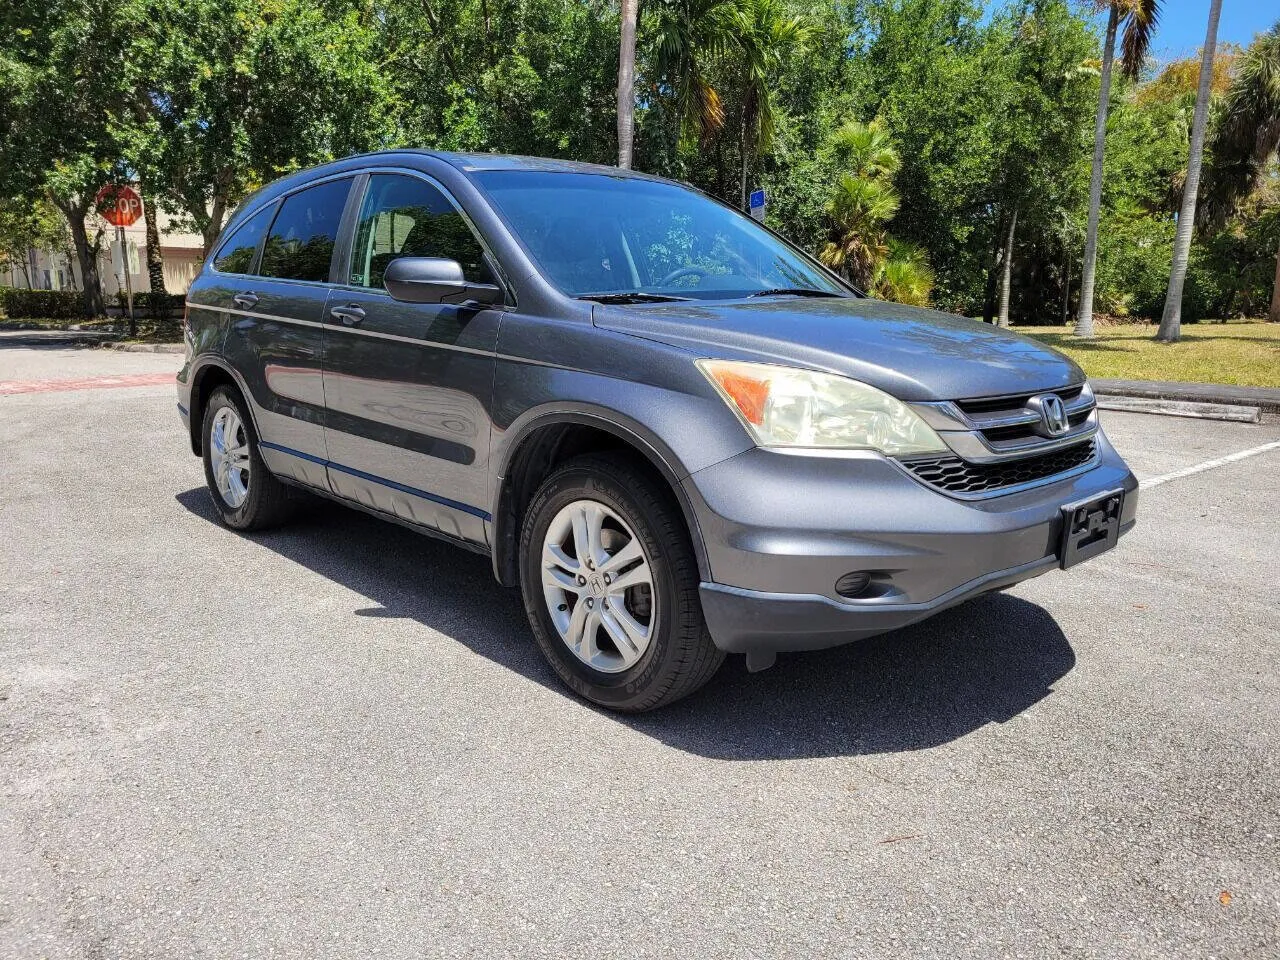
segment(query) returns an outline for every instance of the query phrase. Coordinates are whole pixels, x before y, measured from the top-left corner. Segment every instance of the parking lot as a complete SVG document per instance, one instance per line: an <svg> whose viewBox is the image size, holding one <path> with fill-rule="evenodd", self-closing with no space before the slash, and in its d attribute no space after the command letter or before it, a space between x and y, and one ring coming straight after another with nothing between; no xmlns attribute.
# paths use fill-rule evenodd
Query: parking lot
<svg viewBox="0 0 1280 960"><path fill-rule="evenodd" d="M282 531L242 537L217 525L165 382L180 357L9 343L0 349L0 380L27 383L0 397L0 956L17 958L344 957L1277 957L1280 949L1280 448L1168 480L1169 475L1280 440L1280 428L1111 413L1105 427L1144 481L1138 529L1102 558L957 607L918 627L823 653L787 657L754 676L734 657L705 691L663 712L627 719L590 708L561 687L529 638L517 595L493 584L488 561L341 508L322 504ZM87 382L102 376L137 377L137 386ZM80 377L76 390L31 384Z"/></svg>

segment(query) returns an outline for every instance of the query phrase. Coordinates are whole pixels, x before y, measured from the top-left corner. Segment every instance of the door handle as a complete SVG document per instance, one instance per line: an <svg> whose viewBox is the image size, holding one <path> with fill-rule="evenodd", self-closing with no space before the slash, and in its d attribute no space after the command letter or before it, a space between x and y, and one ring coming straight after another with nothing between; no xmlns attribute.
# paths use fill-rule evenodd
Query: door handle
<svg viewBox="0 0 1280 960"><path fill-rule="evenodd" d="M259 302L259 297L255 294L251 292L237 294L233 298L233 302L242 309L249 309L254 306Z"/></svg>
<svg viewBox="0 0 1280 960"><path fill-rule="evenodd" d="M356 304L349 304L345 306L339 306L331 308L330 312L330 316L335 319L340 320L345 326L355 326L360 324L366 316L365 311Z"/></svg>

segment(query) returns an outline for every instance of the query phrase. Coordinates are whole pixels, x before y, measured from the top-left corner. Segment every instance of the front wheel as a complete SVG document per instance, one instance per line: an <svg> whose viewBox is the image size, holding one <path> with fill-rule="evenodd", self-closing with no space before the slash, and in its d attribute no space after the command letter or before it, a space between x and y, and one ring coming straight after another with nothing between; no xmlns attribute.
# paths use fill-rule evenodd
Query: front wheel
<svg viewBox="0 0 1280 960"><path fill-rule="evenodd" d="M697 567L678 506L644 466L633 458L590 455L573 460L554 472L536 493L526 515L521 537L521 585L525 608L539 647L563 681L586 699L618 711L639 712L667 705L697 690L710 679L725 657L707 634L699 600Z"/></svg>

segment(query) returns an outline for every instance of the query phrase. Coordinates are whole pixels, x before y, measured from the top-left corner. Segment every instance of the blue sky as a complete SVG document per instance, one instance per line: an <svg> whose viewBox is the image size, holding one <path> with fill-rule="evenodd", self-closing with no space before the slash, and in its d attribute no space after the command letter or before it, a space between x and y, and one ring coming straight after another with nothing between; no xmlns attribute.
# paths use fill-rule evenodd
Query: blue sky
<svg viewBox="0 0 1280 960"><path fill-rule="evenodd" d="M1159 28L1153 42L1153 55L1162 62L1194 54L1204 43L1210 0L1164 0ZM1280 3L1275 0L1223 0L1218 32L1218 42L1232 42L1244 47L1248 45L1255 34L1269 28L1280 18Z"/></svg>

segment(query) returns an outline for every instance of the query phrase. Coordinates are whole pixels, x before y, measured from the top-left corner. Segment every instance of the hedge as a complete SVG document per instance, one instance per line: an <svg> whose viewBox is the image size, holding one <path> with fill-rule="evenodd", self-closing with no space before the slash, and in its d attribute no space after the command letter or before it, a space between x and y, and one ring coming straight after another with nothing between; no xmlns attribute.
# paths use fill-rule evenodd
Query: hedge
<svg viewBox="0 0 1280 960"><path fill-rule="evenodd" d="M134 293L133 298L135 314L141 314L160 319L167 317L170 312L183 310L185 302L185 294L159 294L145 291ZM127 298L124 292L120 291L116 296L117 305L123 310L127 308Z"/></svg>
<svg viewBox="0 0 1280 960"><path fill-rule="evenodd" d="M47 318L56 319L79 319L85 316L83 295L76 291L30 290L21 288L0 287L0 308L11 319Z"/></svg>

